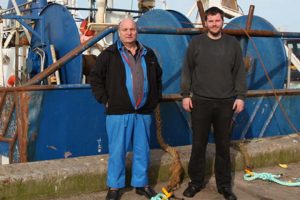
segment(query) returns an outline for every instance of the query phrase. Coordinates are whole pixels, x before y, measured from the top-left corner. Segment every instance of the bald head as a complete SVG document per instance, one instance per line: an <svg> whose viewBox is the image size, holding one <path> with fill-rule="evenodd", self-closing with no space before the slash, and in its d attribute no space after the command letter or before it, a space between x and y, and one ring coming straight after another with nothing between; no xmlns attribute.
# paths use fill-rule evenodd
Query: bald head
<svg viewBox="0 0 300 200"><path fill-rule="evenodd" d="M136 23L133 19L129 18L124 18L126 19L122 19L119 23L118 29L119 29L123 26L126 26L131 25L136 27Z"/></svg>
<svg viewBox="0 0 300 200"><path fill-rule="evenodd" d="M131 19L127 18L122 20L121 21L119 24L118 31L120 39L124 45L130 44L134 44L136 42L137 36L137 29L136 22Z"/></svg>

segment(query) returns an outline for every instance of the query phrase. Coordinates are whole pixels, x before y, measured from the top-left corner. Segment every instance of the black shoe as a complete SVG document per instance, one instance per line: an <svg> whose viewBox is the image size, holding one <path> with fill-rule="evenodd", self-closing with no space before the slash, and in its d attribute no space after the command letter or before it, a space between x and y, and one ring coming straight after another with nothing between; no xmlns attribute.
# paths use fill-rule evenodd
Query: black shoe
<svg viewBox="0 0 300 200"><path fill-rule="evenodd" d="M225 188L220 188L222 189L218 190L219 193L223 195L226 200L237 200L237 198L235 194L233 193L231 188L229 187L223 187Z"/></svg>
<svg viewBox="0 0 300 200"><path fill-rule="evenodd" d="M183 193L183 194L185 197L189 197L190 198L195 196L202 188L202 187L196 185L191 183L189 183L188 187L187 187Z"/></svg>
<svg viewBox="0 0 300 200"><path fill-rule="evenodd" d="M154 190L154 189L149 186L145 186L147 187L136 187L136 194L143 195L150 199L151 198L157 195L157 194Z"/></svg>
<svg viewBox="0 0 300 200"><path fill-rule="evenodd" d="M119 200L120 198L120 190L119 189L115 190L109 189L106 196L106 200Z"/></svg>

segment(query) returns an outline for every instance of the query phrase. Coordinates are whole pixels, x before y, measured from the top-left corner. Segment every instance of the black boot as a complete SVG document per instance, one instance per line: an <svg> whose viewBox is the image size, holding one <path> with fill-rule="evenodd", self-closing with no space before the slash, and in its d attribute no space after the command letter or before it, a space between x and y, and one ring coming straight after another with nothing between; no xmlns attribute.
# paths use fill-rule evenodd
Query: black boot
<svg viewBox="0 0 300 200"><path fill-rule="evenodd" d="M136 194L143 195L147 197L149 199L150 199L155 196L157 195L157 194L154 189L149 186L145 186L147 187L137 187L136 190Z"/></svg>
<svg viewBox="0 0 300 200"><path fill-rule="evenodd" d="M190 198L195 196L195 195L203 188L199 186L192 183L189 183L188 187L187 187L183 193L183 194L185 197L189 197Z"/></svg>
<svg viewBox="0 0 300 200"><path fill-rule="evenodd" d="M118 189L114 190L116 189L109 189L106 196L106 200L119 200L120 198L120 190Z"/></svg>
<svg viewBox="0 0 300 200"><path fill-rule="evenodd" d="M226 200L237 200L237 198L235 194L233 193L231 188L229 187L225 187L220 189L219 188L218 192L223 195Z"/></svg>

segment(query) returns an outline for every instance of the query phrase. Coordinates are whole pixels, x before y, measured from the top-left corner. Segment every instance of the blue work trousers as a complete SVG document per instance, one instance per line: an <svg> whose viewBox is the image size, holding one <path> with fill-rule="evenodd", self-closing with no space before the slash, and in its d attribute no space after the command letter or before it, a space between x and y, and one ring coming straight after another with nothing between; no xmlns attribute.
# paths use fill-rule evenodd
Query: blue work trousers
<svg viewBox="0 0 300 200"><path fill-rule="evenodd" d="M132 164L132 169L131 186L136 187L145 187L148 183L148 173L150 150L149 144L150 142L150 128L152 119L151 115L135 114L126 114L122 115L108 115L106 118L106 127L108 136L109 148L108 174L107 179L107 186L111 188L125 188L125 168L126 154L128 150L130 144L132 144L133 157Z"/></svg>

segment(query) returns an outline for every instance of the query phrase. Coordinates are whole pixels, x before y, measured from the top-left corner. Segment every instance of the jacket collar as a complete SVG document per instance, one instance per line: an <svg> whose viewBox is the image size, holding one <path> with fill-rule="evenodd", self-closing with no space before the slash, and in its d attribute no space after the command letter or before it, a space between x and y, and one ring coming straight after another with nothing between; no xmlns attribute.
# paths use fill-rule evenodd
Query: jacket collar
<svg viewBox="0 0 300 200"><path fill-rule="evenodd" d="M123 47L120 45L124 45L119 41L121 40L117 40L115 43L105 49L108 51L115 53L119 51L119 48ZM143 48L143 55L145 55L149 49L145 46L141 44L143 43L138 42L138 43L140 46L140 48Z"/></svg>

